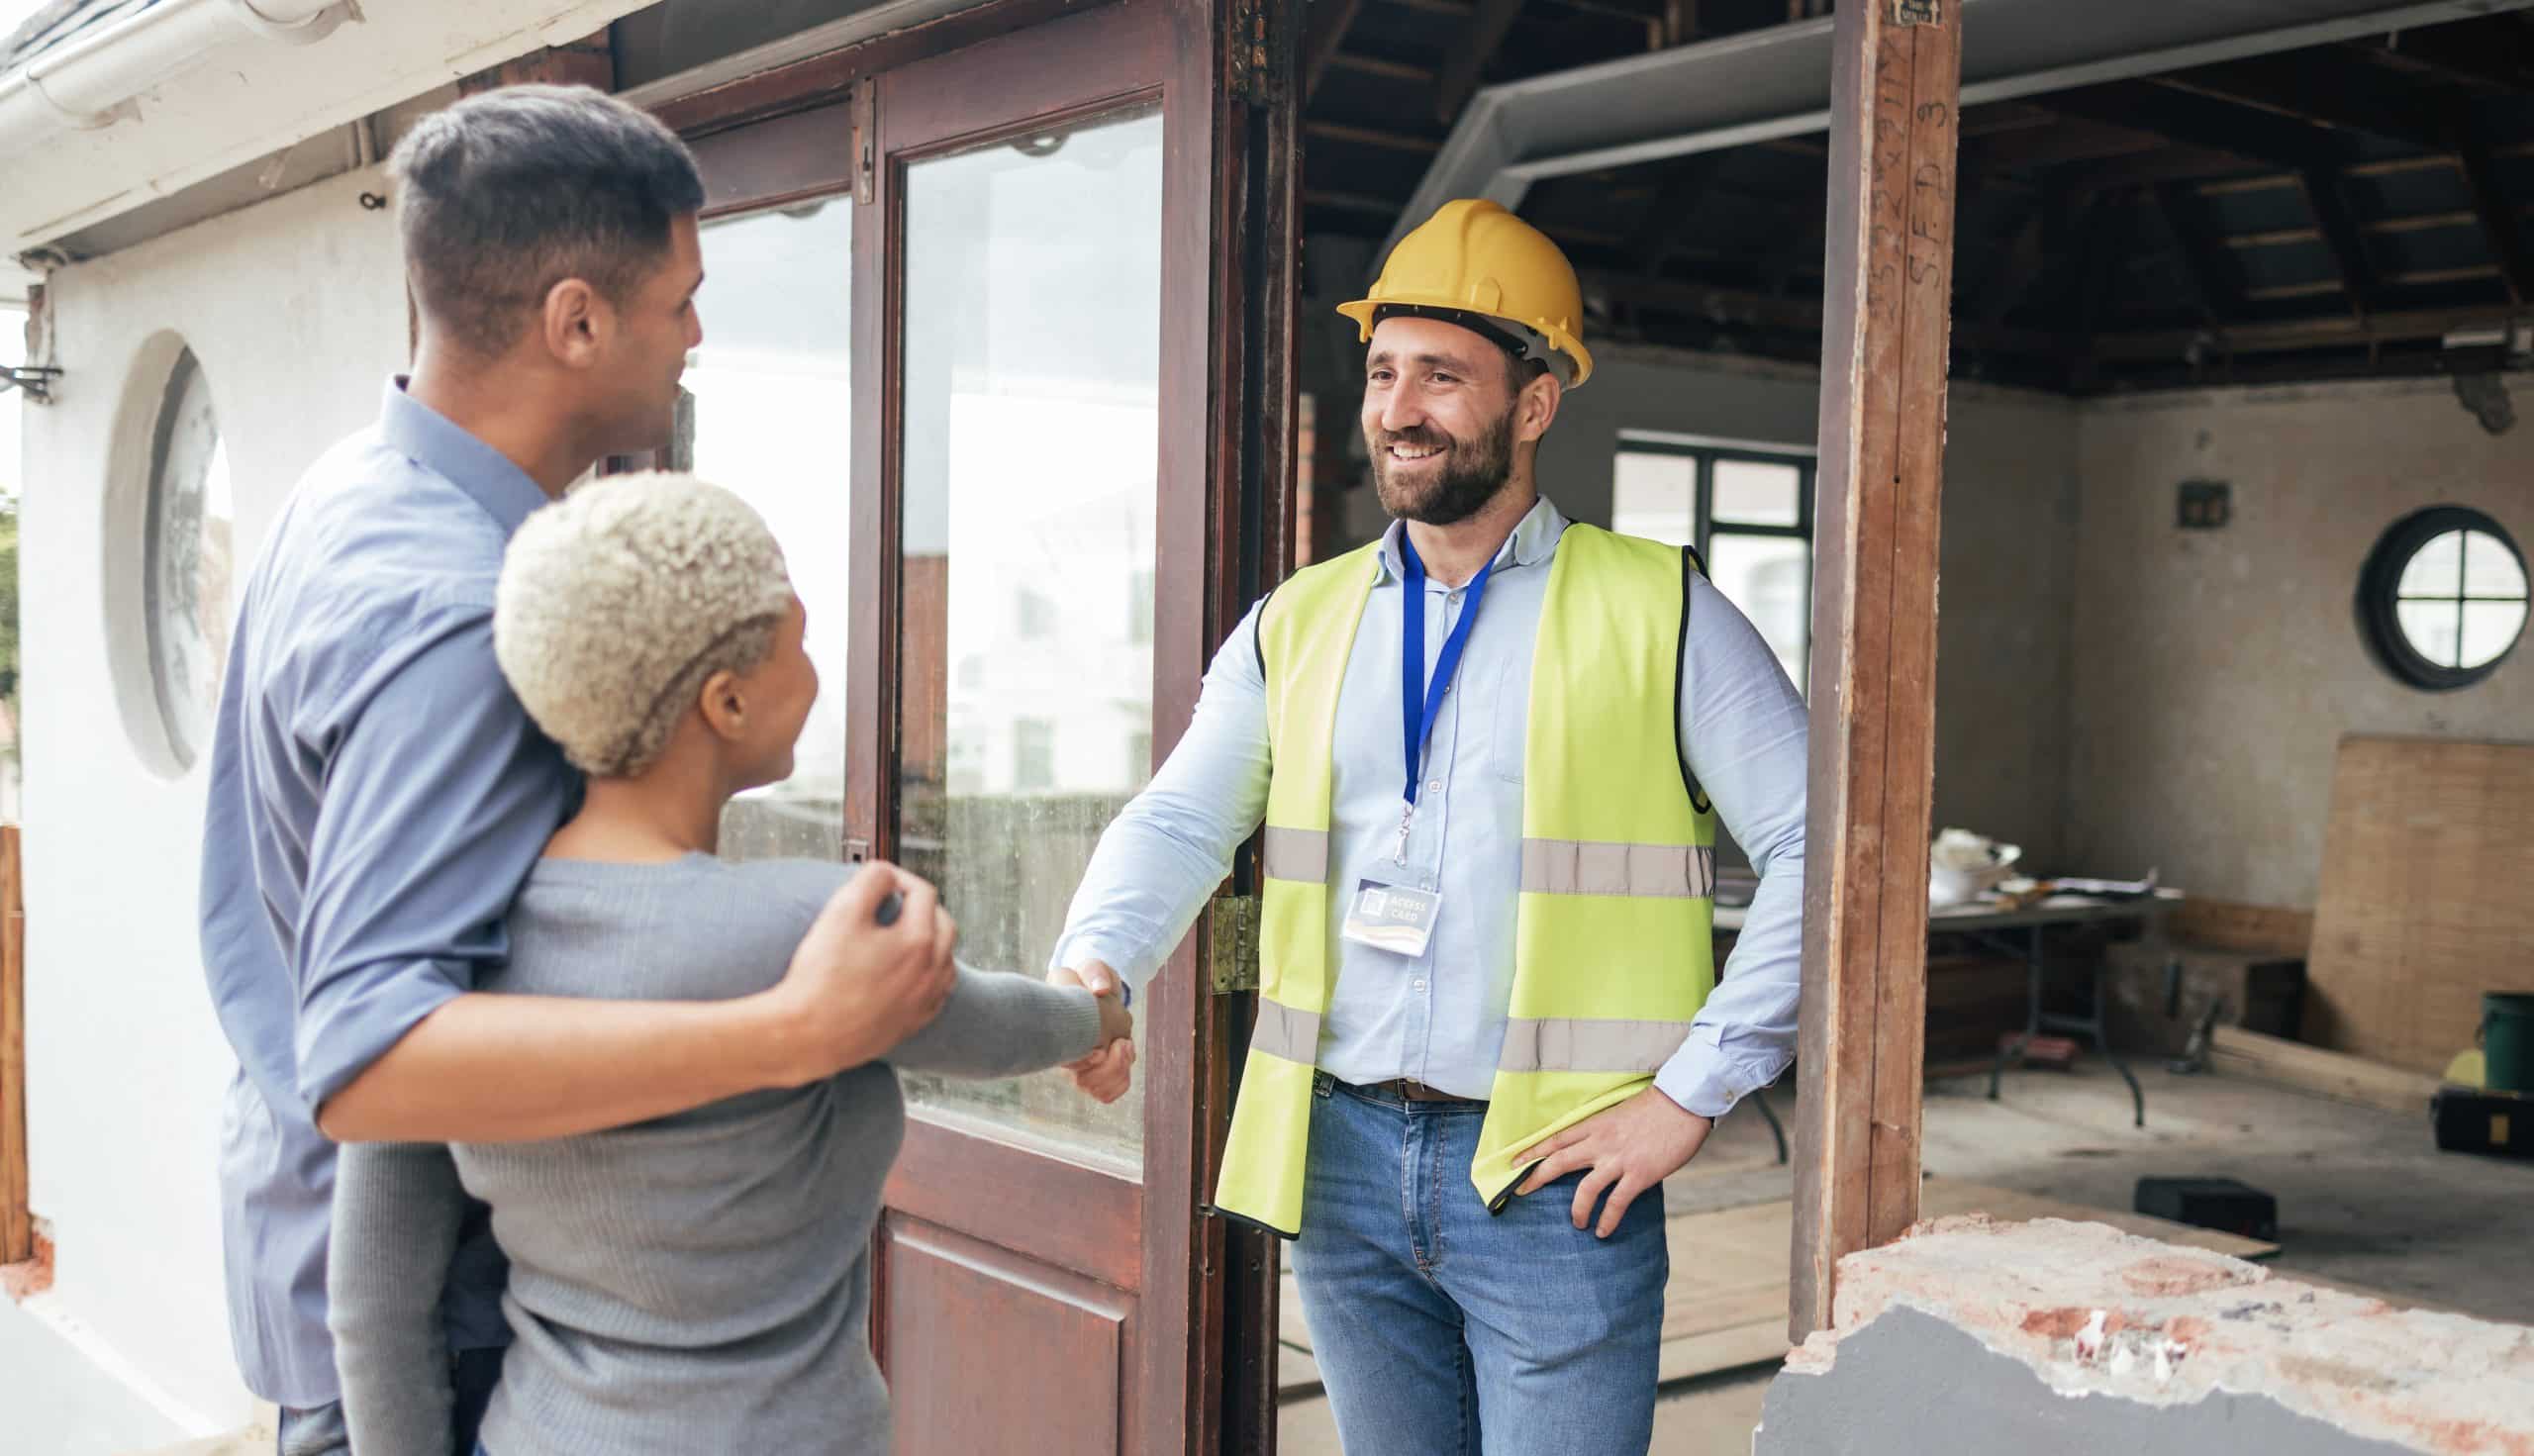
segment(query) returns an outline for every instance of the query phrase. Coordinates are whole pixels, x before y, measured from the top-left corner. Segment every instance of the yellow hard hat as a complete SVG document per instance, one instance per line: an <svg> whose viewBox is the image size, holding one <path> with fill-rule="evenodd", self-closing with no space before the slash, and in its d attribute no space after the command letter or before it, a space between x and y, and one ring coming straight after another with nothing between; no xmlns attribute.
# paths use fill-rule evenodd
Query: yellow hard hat
<svg viewBox="0 0 2534 1456"><path fill-rule="evenodd" d="M1492 200L1459 199L1447 203L1396 244L1368 297L1338 306L1338 312L1359 325L1359 340L1368 341L1381 315L1393 311L1444 318L1460 314L1514 328L1494 330L1516 352L1545 358L1569 388L1582 385L1592 374L1592 360L1581 340L1582 296L1574 267L1550 239Z"/></svg>

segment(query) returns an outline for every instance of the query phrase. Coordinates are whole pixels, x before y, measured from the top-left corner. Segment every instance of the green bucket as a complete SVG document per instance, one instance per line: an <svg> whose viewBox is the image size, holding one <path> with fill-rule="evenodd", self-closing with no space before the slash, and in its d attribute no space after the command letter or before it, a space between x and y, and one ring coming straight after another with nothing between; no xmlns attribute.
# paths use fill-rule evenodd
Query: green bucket
<svg viewBox="0 0 2534 1456"><path fill-rule="evenodd" d="M2534 1092L2534 994L2485 992L2482 1036L2486 1068L2485 1087L2491 1091Z"/></svg>

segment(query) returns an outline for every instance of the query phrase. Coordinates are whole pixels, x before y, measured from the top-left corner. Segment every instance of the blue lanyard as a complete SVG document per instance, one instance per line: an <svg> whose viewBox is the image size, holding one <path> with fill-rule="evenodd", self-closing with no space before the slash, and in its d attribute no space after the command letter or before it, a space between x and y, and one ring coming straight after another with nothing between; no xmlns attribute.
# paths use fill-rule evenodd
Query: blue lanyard
<svg viewBox="0 0 2534 1456"><path fill-rule="evenodd" d="M1405 586L1403 597L1403 718L1407 779L1405 792L1407 809L1402 827L1402 850L1418 793L1425 747L1440 713L1441 701L1460 660L1494 563L1492 558L1468 585L1466 603L1441 647L1430 683L1424 676L1424 597L1425 570L1405 528L1401 534Z"/></svg>

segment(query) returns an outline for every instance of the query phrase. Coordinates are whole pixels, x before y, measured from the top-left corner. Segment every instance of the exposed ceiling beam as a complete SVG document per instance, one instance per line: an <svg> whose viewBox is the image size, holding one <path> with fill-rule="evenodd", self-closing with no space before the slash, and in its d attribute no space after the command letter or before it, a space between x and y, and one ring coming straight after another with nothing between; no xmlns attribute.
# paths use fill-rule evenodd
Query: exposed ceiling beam
<svg viewBox="0 0 2534 1456"><path fill-rule="evenodd" d="M2388 39L2355 48L2364 57L2388 67L2508 91L2534 90L2534 45L2521 30L2477 27L2469 29L2405 29Z"/></svg>
<svg viewBox="0 0 2534 1456"><path fill-rule="evenodd" d="M2293 245L2326 241L2319 226L2266 230L2250 233L2223 235L2221 241L2224 246L2231 250Z"/></svg>
<svg viewBox="0 0 2534 1456"><path fill-rule="evenodd" d="M1978 138L1965 138L1961 149L1961 171L1968 173L2054 165L2149 151L2168 145L2162 138L2135 128L2105 126L2081 120L2060 118L2038 128L1998 132Z"/></svg>
<svg viewBox="0 0 2534 1456"><path fill-rule="evenodd" d="M2437 151L2446 146L2424 98L2405 79L2376 67L2364 67L2339 60L2337 51L2329 50L2249 58L2155 78L2155 85L2258 108L2284 118L2344 132L2362 133Z"/></svg>
<svg viewBox="0 0 2534 1456"><path fill-rule="evenodd" d="M2048 112L2021 102L1998 102L1965 110L1958 133L1965 140L2015 130L2057 125L2057 119Z"/></svg>
<svg viewBox="0 0 2534 1456"><path fill-rule="evenodd" d="M2058 196L2035 196L2007 245L2001 266L1984 273L1976 293L1964 297L1957 282L1957 314L1968 314L1993 327L2001 324L2043 269L2047 254L2045 235L2050 211L2065 204Z"/></svg>
<svg viewBox="0 0 2534 1456"><path fill-rule="evenodd" d="M1579 274L1588 294L1598 292L1640 306L1688 316L1718 326L1767 329L1798 333L1818 333L1823 311L1820 299L1779 297L1669 278L1651 279L1631 274L1586 269ZM2064 350L2064 340L2056 335L1956 320L1954 337L1966 346L2036 355L2051 355Z"/></svg>
<svg viewBox="0 0 2534 1456"><path fill-rule="evenodd" d="M1664 0L1658 36L1660 46L1667 48L1688 44L1698 39L1701 29L1699 0Z"/></svg>
<svg viewBox="0 0 2534 1456"><path fill-rule="evenodd" d="M2332 254L2340 282L2355 318L2364 325L2377 282L2364 243L2337 179L2329 169L2314 167L2303 170L2298 176L2305 196Z"/></svg>
<svg viewBox="0 0 2534 1456"><path fill-rule="evenodd" d="M2529 259L2517 211L2497 177L2494 161L2474 118L2466 107L2452 105L2445 116L2445 128L2457 156L2489 250L2500 269L2512 303L2523 304L2534 297L2534 259Z"/></svg>
<svg viewBox="0 0 2534 1456"><path fill-rule="evenodd" d="M1303 124L1303 131L1307 138L1430 155L1439 148L1440 141L1390 130L1323 121L1308 121Z"/></svg>
<svg viewBox="0 0 2534 1456"><path fill-rule="evenodd" d="M2210 97L2177 92L2149 83L2126 81L2074 89L2037 98L2038 104L2071 116L2151 133L2179 145L2233 154L2263 165L2298 169L2336 164L2351 158L2347 141L2306 123Z"/></svg>
<svg viewBox="0 0 2534 1456"><path fill-rule="evenodd" d="M1330 57L1329 66L1386 79L1430 82L1436 75L1431 69L1417 65L1340 50Z"/></svg>
<svg viewBox="0 0 2534 1456"><path fill-rule="evenodd" d="M2122 191L2098 196L2087 234L2087 263L2066 348L2072 360L2071 385L2079 389L2090 387L2096 378L2095 362L2087 343L2099 330L2118 277L2118 265L2126 258L2139 207L2137 195Z"/></svg>
<svg viewBox="0 0 2534 1456"><path fill-rule="evenodd" d="M1310 0L1302 56L1303 95L1306 102L1316 90L1325 72L1339 53L1346 34L1360 9L1362 0Z"/></svg>
<svg viewBox="0 0 2534 1456"><path fill-rule="evenodd" d="M1342 211L1386 217L1396 214L1398 204L1394 199L1344 191L1310 188L1303 193L1303 202L1308 207L1319 207Z"/></svg>
<svg viewBox="0 0 2534 1456"><path fill-rule="evenodd" d="M1809 19L1486 87L1474 94L1401 217L1420 218L1450 198L1483 195L1515 207L1532 184L1549 177L1585 173L1825 130L1829 110L1831 22ZM1962 103L1971 107L2260 54L2303 49L2534 6L2534 0L2130 0L2118 5L2079 5L2067 0L1956 0L1963 20Z"/></svg>
<svg viewBox="0 0 2534 1456"><path fill-rule="evenodd" d="M2217 228L2204 199L2186 183L2166 182L2154 189L2159 208L2178 244L2185 271L2192 283L2203 317L2213 322L2226 320L2239 309L2244 284L2240 266L2219 243Z"/></svg>
<svg viewBox="0 0 2534 1456"><path fill-rule="evenodd" d="M1477 0L1473 22L1461 45L1450 50L1438 77L1435 101L1436 119L1448 124L1455 120L1477 87L1483 69L1494 57L1522 7L1523 0Z"/></svg>
<svg viewBox="0 0 2534 1456"><path fill-rule="evenodd" d="M2260 165L2232 153L2193 146L2178 146L2155 152L2072 166L2056 174L2054 178L2072 192L2083 195L2130 187L2178 181L2191 182L2238 176Z"/></svg>
<svg viewBox="0 0 2534 1456"><path fill-rule="evenodd" d="M2107 360L2180 359L2195 348L2223 352L2274 352L2440 338L2460 330L2498 327L2523 320L2523 314L2500 307L2377 313L2363 324L2346 316L2232 326L2222 329L2127 332L2102 335L2092 341L2096 358Z"/></svg>
<svg viewBox="0 0 2534 1456"><path fill-rule="evenodd" d="M1724 153L1698 153L1666 163L1664 179L1643 212L1625 248L1641 270L1651 275L1663 261L1685 221L1695 215L1722 169Z"/></svg>

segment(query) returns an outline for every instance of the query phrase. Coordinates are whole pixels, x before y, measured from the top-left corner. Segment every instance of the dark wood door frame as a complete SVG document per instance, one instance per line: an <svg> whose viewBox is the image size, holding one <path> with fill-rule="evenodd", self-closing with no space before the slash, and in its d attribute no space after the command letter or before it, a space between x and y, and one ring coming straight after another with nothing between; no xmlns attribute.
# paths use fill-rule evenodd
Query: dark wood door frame
<svg viewBox="0 0 2534 1456"><path fill-rule="evenodd" d="M1199 608L1155 613L1154 753L1165 756L1191 716L1206 660L1269 572L1281 570L1283 490L1290 454L1290 338L1253 345L1258 319L1237 311L1265 251L1289 270L1291 249L1257 243L1263 222L1291 229L1292 167L1276 166L1286 201L1271 209L1252 206L1264 145L1226 85L1224 14L1214 0L1119 0L1053 21L1030 0L1007 8L1014 30L941 57L885 71L868 82L871 174L855 234L856 298L880 303L856 312L854 417L884 425L855 432L851 719L870 747L848 763L847 833L885 856L896 820L894 754L881 739L899 721L897 518L905 301L893 255L902 243L906 161L1158 96L1165 131L1156 575L1160 603ZM1140 1007L1146 1048L1140 1071L1148 1134L1141 1183L1077 1166L1062 1170L1060 1202L1005 1203L989 1237L1135 1292L1124 1444L1136 1452L1224 1450L1226 1406L1241 1449L1263 1448L1246 1430L1272 1408L1274 1260L1236 1247L1201 1211L1229 1111L1225 1077L1237 1036L1232 1003L1208 995L1193 942L1175 952ZM919 1218L938 1200L976 1230L977 1198L1050 1178L1043 1155L919 1113L890 1202ZM1134 1257L1131 1279L1102 1260Z"/></svg>
<svg viewBox="0 0 2534 1456"><path fill-rule="evenodd" d="M1810 713L1810 754L1791 1320L1794 1340L1830 1324L1837 1259L1896 1237L1916 1219L1919 1179L1938 531L1945 417L1960 51L1960 0L1838 6L1830 149Z"/></svg>

